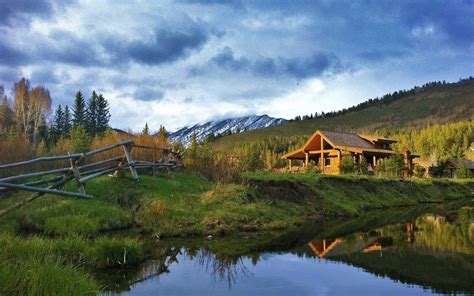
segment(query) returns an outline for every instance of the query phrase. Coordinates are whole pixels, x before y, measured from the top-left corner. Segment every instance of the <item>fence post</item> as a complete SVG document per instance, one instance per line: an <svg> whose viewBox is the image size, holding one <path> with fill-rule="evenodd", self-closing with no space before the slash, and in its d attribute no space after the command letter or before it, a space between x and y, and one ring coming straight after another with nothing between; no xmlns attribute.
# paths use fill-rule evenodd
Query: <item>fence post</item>
<svg viewBox="0 0 474 296"><path fill-rule="evenodd" d="M156 165L155 167L157 155L155 154L157 154L156 143L154 143L153 156L153 164L154 164L152 168L153 172L153 177L156 177Z"/></svg>
<svg viewBox="0 0 474 296"><path fill-rule="evenodd" d="M129 164L130 170L131 173L134 180L138 181L138 175L135 168L134 167L134 162L131 153L130 154L131 149L128 148L130 147L134 147L127 144L128 145L123 145L123 147L127 162Z"/></svg>
<svg viewBox="0 0 474 296"><path fill-rule="evenodd" d="M84 155L83 155L76 161L72 161L74 160L70 159L71 168L70 168L73 174L76 181L76 183L80 192L84 194L85 194L85 189L84 184L80 181L81 177L80 173L77 166L84 158Z"/></svg>

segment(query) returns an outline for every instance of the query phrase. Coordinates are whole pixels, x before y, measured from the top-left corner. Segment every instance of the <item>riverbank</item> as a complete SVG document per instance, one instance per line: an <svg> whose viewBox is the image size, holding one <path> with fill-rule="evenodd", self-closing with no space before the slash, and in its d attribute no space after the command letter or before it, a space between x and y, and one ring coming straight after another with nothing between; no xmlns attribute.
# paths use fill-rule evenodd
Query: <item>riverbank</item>
<svg viewBox="0 0 474 296"><path fill-rule="evenodd" d="M262 198L273 200L281 200L293 202L308 202L313 205L313 209L322 218L330 218L339 216L354 217L370 210L430 203L437 203L474 198L474 179L468 179L461 180L451 179L386 179L367 176L338 176L309 174L273 173L254 173L246 176L246 183Z"/></svg>
<svg viewBox="0 0 474 296"><path fill-rule="evenodd" d="M103 177L88 182L86 191L96 197L91 200L74 199L47 195L5 216L0 219L0 258L4 264L0 268L0 294L18 294L25 290L32 294L53 294L66 291L71 295L97 292L104 287L90 274L97 274L97 270L133 266L144 260L149 254L142 238L158 241L168 237L186 238L242 234L247 240L245 244L239 239L222 242L220 248L236 254L274 244L280 233L295 233L303 228L304 222L320 219L330 220L339 217L357 217L368 210L420 204L470 199L474 190L474 181L433 180L389 180L355 176L336 177L319 175L262 173L246 175L244 184L226 184L212 183L197 175L177 173L172 176L140 176L140 182L136 183L126 177L122 179ZM26 197L30 193L18 193L12 196L0 198L0 209ZM267 233L264 240L258 233ZM72 183L67 190L75 190Z"/></svg>

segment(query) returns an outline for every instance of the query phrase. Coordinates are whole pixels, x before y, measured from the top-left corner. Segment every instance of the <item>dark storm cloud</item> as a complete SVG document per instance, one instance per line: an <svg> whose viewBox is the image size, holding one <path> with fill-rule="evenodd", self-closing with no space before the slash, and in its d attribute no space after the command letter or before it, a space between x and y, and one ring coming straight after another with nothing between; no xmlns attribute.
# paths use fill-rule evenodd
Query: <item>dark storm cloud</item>
<svg viewBox="0 0 474 296"><path fill-rule="evenodd" d="M30 77L30 79L31 83L36 85L37 84L46 85L53 84L57 84L61 82L61 77L55 73L53 69L46 66L33 71Z"/></svg>
<svg viewBox="0 0 474 296"><path fill-rule="evenodd" d="M15 68L7 67L0 67L0 85L4 86L7 93L8 88L15 82L21 79L22 75L22 73L19 69Z"/></svg>
<svg viewBox="0 0 474 296"><path fill-rule="evenodd" d="M118 68L127 64L132 61L140 64L155 65L172 62L185 57L193 51L201 48L213 33L204 25L200 26L196 22L192 28L179 30L162 28L156 29L150 38L142 40L124 40L121 36L94 34L88 35L87 38L78 36L72 32L60 30L54 30L46 36L36 37L28 48L18 48L11 44L6 39L0 42L0 65L16 65L32 63L40 63L46 61L84 67L105 67Z"/></svg>
<svg viewBox="0 0 474 296"><path fill-rule="evenodd" d="M415 1L405 1L402 7L400 15L403 22L412 27L419 26L433 25L447 35L451 42L458 46L468 46L474 44L474 2L470 0L464 1L460 0L448 1L450 2L435 0L421 2Z"/></svg>
<svg viewBox="0 0 474 296"><path fill-rule="evenodd" d="M161 100L164 96L164 95L163 91L148 87L144 86L138 89L138 90L134 92L133 97L136 99L143 101L152 101Z"/></svg>
<svg viewBox="0 0 474 296"><path fill-rule="evenodd" d="M250 61L246 58L242 57L238 59L235 58L232 49L229 47L225 47L222 51L213 57L210 61L212 63L218 66L219 67L224 68L228 70L237 71L244 69L246 69L251 65Z"/></svg>
<svg viewBox="0 0 474 296"><path fill-rule="evenodd" d="M32 16L45 17L50 16L53 12L53 8L49 0L0 0L0 24L3 25L9 24L11 22L16 19L22 19L28 21Z"/></svg>
<svg viewBox="0 0 474 296"><path fill-rule="evenodd" d="M13 46L8 43L7 40L0 40L0 65L11 66L17 66L23 64L27 64L30 60L28 55L20 50L17 49Z"/></svg>
<svg viewBox="0 0 474 296"><path fill-rule="evenodd" d="M256 76L267 77L276 77L289 76L297 79L301 79L320 76L327 71L337 72L341 70L341 64L338 57L331 53L317 52L306 58L302 57L287 58L283 57L274 58L264 57L260 57L252 60L245 57L236 58L231 48L227 46L223 49L210 60L208 64L201 67L195 67L190 70L190 75L203 75L207 73L209 65L230 71L239 71L250 72Z"/></svg>
<svg viewBox="0 0 474 296"><path fill-rule="evenodd" d="M99 53L99 48L92 38L85 39L77 36L71 32L59 30L56 30L49 34L49 38L38 41L34 55L46 60L61 63L80 66L97 66L106 65L106 61L100 58Z"/></svg>
<svg viewBox="0 0 474 296"><path fill-rule="evenodd" d="M326 71L331 69L337 72L340 67L340 63L338 58L333 54L325 53L321 52L317 52L307 58L300 58L282 59L282 63L284 66L284 72L293 77L298 78L304 78L320 76Z"/></svg>
<svg viewBox="0 0 474 296"><path fill-rule="evenodd" d="M116 62L120 62L132 60L138 63L149 65L157 65L175 61L186 56L191 52L195 50L199 50L208 40L212 33L207 30L205 25L199 25L197 23L192 28L180 30L157 28L149 39L141 40L136 40L127 42L123 40L118 40L115 38L108 38L103 45Z"/></svg>

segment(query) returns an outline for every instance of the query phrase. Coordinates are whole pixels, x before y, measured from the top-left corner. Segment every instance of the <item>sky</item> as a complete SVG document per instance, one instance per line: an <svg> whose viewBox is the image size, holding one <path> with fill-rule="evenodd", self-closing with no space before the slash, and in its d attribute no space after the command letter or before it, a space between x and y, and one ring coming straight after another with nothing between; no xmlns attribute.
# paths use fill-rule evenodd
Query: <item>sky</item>
<svg viewBox="0 0 474 296"><path fill-rule="evenodd" d="M73 105L74 95L79 89L88 98L94 89L109 101L112 127L140 131L147 122L153 131L161 125L172 131L184 126L211 120L255 114L287 118L316 112L338 110L387 93L437 80L456 81L474 74L474 1L409 0L405 1L302 1L181 0L177 1L96 1L0 0L0 85L4 84L8 96L14 82L26 76L32 85L45 85L50 91L54 105Z"/></svg>

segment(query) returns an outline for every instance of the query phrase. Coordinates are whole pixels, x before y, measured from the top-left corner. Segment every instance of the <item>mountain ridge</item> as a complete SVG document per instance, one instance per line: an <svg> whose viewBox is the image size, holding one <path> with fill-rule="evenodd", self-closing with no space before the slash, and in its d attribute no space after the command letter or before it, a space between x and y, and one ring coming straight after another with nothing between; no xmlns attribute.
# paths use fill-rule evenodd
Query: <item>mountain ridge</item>
<svg viewBox="0 0 474 296"><path fill-rule="evenodd" d="M272 126L286 124L288 120L281 118L274 118L265 114L263 115L252 115L240 117L223 119L224 120L215 120L184 127L174 132L169 133L170 142L179 141L185 146L187 146L191 143L192 135L195 134L198 141L202 141L211 136L219 136L228 133L234 134L246 131Z"/></svg>

